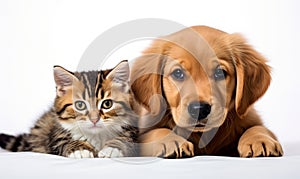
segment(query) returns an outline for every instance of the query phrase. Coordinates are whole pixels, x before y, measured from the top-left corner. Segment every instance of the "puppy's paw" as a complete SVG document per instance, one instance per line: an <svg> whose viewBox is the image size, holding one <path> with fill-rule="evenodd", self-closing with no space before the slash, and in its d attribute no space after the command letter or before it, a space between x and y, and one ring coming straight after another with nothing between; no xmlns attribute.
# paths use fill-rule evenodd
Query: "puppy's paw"
<svg viewBox="0 0 300 179"><path fill-rule="evenodd" d="M111 147L105 147L100 151L98 153L98 157L101 158L113 158L120 157L124 157L123 153L122 152L122 151L117 148Z"/></svg>
<svg viewBox="0 0 300 179"><path fill-rule="evenodd" d="M167 129L156 129L155 131L151 131L143 136L142 137L141 139L143 143L141 143L140 148L140 154L143 156L151 156L167 158L181 158L190 157L194 156L194 145L190 142L188 141L184 138L178 135ZM153 140L153 139L157 139L158 140Z"/></svg>
<svg viewBox="0 0 300 179"><path fill-rule="evenodd" d="M184 141L181 140L169 141L163 144L160 144L163 146L163 150L160 156L166 158L181 158L190 157L194 156L194 145L190 142L184 139Z"/></svg>
<svg viewBox="0 0 300 179"><path fill-rule="evenodd" d="M263 132L260 130L257 131L253 130L249 132L247 131L245 132L240 139L238 146L238 151L240 155L240 157L267 157L271 156L276 157L281 156L283 155L283 151L281 146L279 142L272 137L269 133Z"/></svg>
<svg viewBox="0 0 300 179"><path fill-rule="evenodd" d="M70 158L80 159L81 158L94 158L94 156L93 152L92 152L88 150L77 150L75 151L70 153L67 157Z"/></svg>

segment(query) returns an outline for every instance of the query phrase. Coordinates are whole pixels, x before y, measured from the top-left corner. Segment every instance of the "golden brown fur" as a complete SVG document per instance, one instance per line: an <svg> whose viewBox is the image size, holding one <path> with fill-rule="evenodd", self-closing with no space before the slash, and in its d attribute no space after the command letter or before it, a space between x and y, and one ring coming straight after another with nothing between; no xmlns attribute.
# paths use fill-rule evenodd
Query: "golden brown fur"
<svg viewBox="0 0 300 179"><path fill-rule="evenodd" d="M146 110L135 109L143 116L140 123L141 133L140 137L141 147L141 155L146 156L177 157L175 158L197 155L218 155L247 157L268 156L281 156L283 152L281 146L273 133L263 126L261 119L252 106L266 91L270 83L270 68L266 63L265 58L252 48L240 34L228 34L219 30L204 26L195 26L155 40L149 48L144 51L144 55L134 61L131 77L132 89L135 94L137 102L143 106ZM204 101L211 105L211 113L204 119L195 121L191 118L187 109L189 104L194 101ZM171 73L178 68L184 71L184 80L175 80ZM214 77L217 68L221 68L227 76L220 79Z"/></svg>

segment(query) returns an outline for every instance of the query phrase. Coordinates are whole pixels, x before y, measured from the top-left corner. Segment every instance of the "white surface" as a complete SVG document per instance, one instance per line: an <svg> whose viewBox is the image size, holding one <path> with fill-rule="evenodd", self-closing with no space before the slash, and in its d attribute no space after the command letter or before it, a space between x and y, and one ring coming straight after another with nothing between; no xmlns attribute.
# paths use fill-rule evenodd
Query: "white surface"
<svg viewBox="0 0 300 179"><path fill-rule="evenodd" d="M276 178L280 179L284 178L295 179L300 177L299 167L300 165L300 153L299 151L300 143L296 144L291 144L293 149L287 149L286 156L278 158L257 158L253 159L247 158L219 157L211 156L200 156L187 159L179 159L139 158L133 158L111 159L105 158L83 159L71 159L52 155L33 153L13 153L4 151L0 151L0 158L1 178L5 179L20 178L70 178L74 179L87 178L153 178L157 179L164 178L227 178L253 178L257 179L262 178Z"/></svg>

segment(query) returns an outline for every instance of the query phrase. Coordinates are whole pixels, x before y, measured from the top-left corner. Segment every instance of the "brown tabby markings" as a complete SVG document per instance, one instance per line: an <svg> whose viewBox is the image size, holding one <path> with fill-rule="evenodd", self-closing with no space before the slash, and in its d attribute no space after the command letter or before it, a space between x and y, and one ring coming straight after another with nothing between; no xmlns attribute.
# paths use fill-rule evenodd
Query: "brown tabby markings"
<svg viewBox="0 0 300 179"><path fill-rule="evenodd" d="M22 151L29 151L73 157L90 157L97 156L98 152L108 148L118 152L116 156L137 156L137 150L135 146L137 130L135 126L137 118L131 110L132 95L128 87L129 72L128 61L123 61L113 69L103 71L77 72L73 73L57 66L54 69L54 75L57 88L57 95L53 107L39 119L31 130L29 134L23 134L15 137L5 134L0 134L0 146L5 149L15 152ZM76 101L84 102L80 104L87 107L81 111L76 108ZM104 109L103 104L105 100L112 101L110 108ZM101 155L101 157L111 157L110 154ZM79 156L76 152L79 151Z"/></svg>

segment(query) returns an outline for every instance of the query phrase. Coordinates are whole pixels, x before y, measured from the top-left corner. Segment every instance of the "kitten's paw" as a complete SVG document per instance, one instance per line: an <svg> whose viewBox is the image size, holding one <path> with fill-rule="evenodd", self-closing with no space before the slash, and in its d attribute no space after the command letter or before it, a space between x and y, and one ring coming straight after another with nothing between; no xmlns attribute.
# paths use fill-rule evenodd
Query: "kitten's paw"
<svg viewBox="0 0 300 179"><path fill-rule="evenodd" d="M117 148L110 147L106 147L104 148L98 153L98 157L101 158L111 158L120 157L124 157L123 153L122 152L122 151Z"/></svg>
<svg viewBox="0 0 300 179"><path fill-rule="evenodd" d="M77 150L73 152L68 155L69 158L73 158L77 159L84 158L94 158L94 156L93 152L92 152L88 150Z"/></svg>

